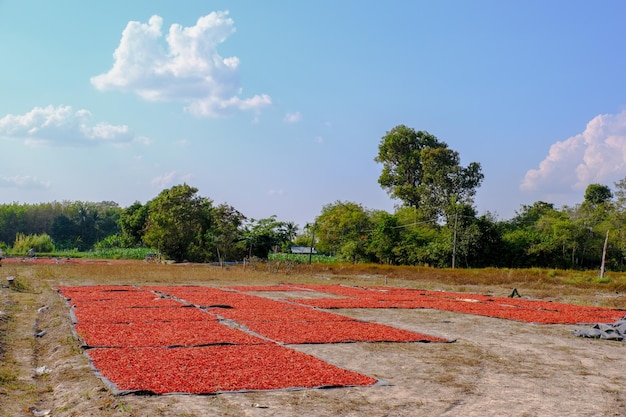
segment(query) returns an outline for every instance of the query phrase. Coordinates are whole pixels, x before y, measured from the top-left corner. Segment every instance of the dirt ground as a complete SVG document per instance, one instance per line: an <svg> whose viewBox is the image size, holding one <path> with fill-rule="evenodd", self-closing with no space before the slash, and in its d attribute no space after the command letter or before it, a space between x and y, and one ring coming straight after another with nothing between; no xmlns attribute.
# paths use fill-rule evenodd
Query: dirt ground
<svg viewBox="0 0 626 417"><path fill-rule="evenodd" d="M54 416L278 416L504 416L626 416L626 343L579 338L572 335L574 329L587 326L539 325L433 310L371 309L332 310L338 313L361 319L456 340L452 343L358 343L290 346L333 364L378 378L382 383L372 387L290 390L221 394L216 395L114 396L95 375L71 331L69 311L63 300L52 290L52 281L46 281L34 291L14 292L4 286L0 290L0 310L11 312L13 319L7 329L11 348L6 357L20 369L16 381L0 385L0 416L31 416L38 411ZM42 375L36 375L35 369L45 367ZM39 338L34 334L41 330L47 332Z"/></svg>

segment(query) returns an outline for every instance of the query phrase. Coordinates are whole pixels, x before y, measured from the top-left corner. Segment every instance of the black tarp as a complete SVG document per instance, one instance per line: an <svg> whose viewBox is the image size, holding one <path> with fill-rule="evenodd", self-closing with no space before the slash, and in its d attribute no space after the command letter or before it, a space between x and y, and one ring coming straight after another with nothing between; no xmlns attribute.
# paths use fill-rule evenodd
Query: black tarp
<svg viewBox="0 0 626 417"><path fill-rule="evenodd" d="M612 324L596 324L591 328L579 330L576 330L572 333L576 336L591 338L598 338L602 339L626 342L626 316Z"/></svg>

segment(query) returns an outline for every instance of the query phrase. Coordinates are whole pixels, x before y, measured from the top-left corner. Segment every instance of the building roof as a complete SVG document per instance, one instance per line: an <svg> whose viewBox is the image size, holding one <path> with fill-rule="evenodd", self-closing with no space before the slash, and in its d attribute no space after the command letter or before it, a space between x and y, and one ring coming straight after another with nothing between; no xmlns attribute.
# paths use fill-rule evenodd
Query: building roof
<svg viewBox="0 0 626 417"><path fill-rule="evenodd" d="M315 248L308 247L302 246L292 246L291 248L290 246L291 252L291 253L300 254L315 254L317 253L315 249Z"/></svg>

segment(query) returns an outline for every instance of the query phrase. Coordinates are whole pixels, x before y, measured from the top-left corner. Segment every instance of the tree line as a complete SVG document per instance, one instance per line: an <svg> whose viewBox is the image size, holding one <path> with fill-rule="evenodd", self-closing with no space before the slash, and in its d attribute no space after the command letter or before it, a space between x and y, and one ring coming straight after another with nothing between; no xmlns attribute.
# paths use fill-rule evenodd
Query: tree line
<svg viewBox="0 0 626 417"><path fill-rule="evenodd" d="M31 205L14 203L0 205L0 248L25 247L36 242L46 242L57 250L75 249L85 251L100 248L151 247L169 259L202 262L242 260L247 257L265 258L272 252L287 251L290 246L314 246L318 253L330 254L349 262L371 262L398 265L429 265L439 267L538 267L572 269L599 268L606 241L606 267L610 270L625 270L626 233L626 178L614 184L616 189L600 184L589 184L580 204L558 208L548 202L538 201L531 205L523 205L511 220L499 220L490 213L478 215L472 200L483 179L480 163L474 162L462 167L459 154L430 133L399 124L381 138L375 161L383 165L378 184L400 203L393 213L368 209L356 202L338 201L323 206L319 215L301 229L292 222L282 221L273 216L263 219L249 218L227 203L216 205L210 198L198 196L198 189L186 184L171 187L144 204L137 202L123 209L113 202L56 202Z"/></svg>

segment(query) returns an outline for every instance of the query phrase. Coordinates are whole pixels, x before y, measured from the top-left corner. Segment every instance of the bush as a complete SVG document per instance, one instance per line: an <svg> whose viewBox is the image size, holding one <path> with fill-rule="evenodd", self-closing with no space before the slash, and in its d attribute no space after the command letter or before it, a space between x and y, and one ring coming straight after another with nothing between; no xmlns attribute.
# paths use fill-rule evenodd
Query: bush
<svg viewBox="0 0 626 417"><path fill-rule="evenodd" d="M36 252L53 252L55 248L52 240L50 236L44 233L39 235L34 234L30 235L26 235L22 233L17 233L15 242L13 246L13 253L18 254L27 254L30 249L32 249Z"/></svg>
<svg viewBox="0 0 626 417"><path fill-rule="evenodd" d="M119 234L116 234L108 236L94 245L94 249L97 251L101 250L119 248L125 248L122 236Z"/></svg>
<svg viewBox="0 0 626 417"><path fill-rule="evenodd" d="M147 258L149 254L154 254L159 252L154 249L148 248L110 248L108 249L100 249L90 253L90 257L101 259L129 259L142 260Z"/></svg>

